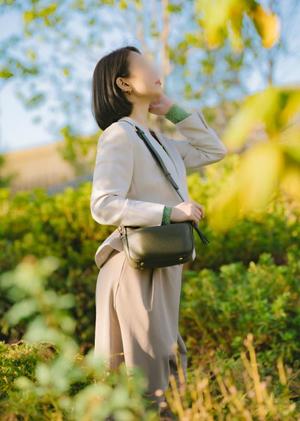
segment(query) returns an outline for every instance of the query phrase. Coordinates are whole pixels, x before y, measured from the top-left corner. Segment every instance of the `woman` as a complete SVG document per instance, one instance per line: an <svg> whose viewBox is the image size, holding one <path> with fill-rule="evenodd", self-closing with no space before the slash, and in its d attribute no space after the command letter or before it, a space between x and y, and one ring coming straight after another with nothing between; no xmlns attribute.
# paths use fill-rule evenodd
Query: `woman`
<svg viewBox="0 0 300 421"><path fill-rule="evenodd" d="M98 125L103 131L99 138L93 179L90 205L93 219L100 224L113 225L155 226L166 223L192 220L198 223L205 213L201 205L189 199L186 178L186 169L195 169L222 160L228 151L213 129L209 127L200 111L187 112L164 94L157 71L143 54L136 47L128 46L116 50L101 58L95 68L93 76L93 114ZM95 261L99 270L96 288L95 354L108 357L110 369L117 368L123 360L128 368L139 367L146 376L148 383L148 393L159 403L165 398L161 392L167 389L171 372L177 379L176 348L186 377L187 361L185 344L178 330L178 318L183 264L166 267L140 270L133 268L128 264L117 227L96 251ZM175 125L184 138L179 140L172 139L161 133L149 131L147 120L148 112L165 117ZM147 147L134 129L134 125L139 126L157 150L178 185L185 201L181 200L175 189L159 167ZM193 260L196 255L194 248Z"/></svg>

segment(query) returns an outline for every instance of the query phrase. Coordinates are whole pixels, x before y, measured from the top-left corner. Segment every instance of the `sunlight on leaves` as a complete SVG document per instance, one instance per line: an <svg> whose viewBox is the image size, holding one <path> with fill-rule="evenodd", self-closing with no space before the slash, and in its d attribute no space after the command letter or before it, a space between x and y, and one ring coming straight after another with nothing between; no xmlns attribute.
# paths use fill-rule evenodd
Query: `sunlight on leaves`
<svg viewBox="0 0 300 421"><path fill-rule="evenodd" d="M280 30L280 21L277 15L265 10L261 5L257 4L250 13L250 15L253 19L254 24L258 32L261 37L263 46L266 48L270 48L274 46L278 42L279 38Z"/></svg>

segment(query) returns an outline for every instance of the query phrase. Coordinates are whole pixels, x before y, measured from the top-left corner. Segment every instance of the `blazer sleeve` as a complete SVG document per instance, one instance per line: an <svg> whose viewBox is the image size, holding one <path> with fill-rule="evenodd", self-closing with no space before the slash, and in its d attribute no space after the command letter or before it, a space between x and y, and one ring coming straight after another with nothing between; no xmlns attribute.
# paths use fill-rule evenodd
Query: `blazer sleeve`
<svg viewBox="0 0 300 421"><path fill-rule="evenodd" d="M201 111L193 111L187 116L182 114L184 118L179 121L177 120L172 120L179 131L185 138L180 140L167 138L169 141L171 140L178 150L182 158L187 169L197 169L203 166L222 160L228 152L227 148L218 136L214 129L211 128L207 123Z"/></svg>
<svg viewBox="0 0 300 421"><path fill-rule="evenodd" d="M90 202L90 207L92 218L100 224L109 225L155 226L161 224L165 204L139 200L134 200L126 197L131 185L133 175L134 157L133 145L128 136L126 131L120 123L116 122L103 131L98 140L95 166L93 174L92 187Z"/></svg>

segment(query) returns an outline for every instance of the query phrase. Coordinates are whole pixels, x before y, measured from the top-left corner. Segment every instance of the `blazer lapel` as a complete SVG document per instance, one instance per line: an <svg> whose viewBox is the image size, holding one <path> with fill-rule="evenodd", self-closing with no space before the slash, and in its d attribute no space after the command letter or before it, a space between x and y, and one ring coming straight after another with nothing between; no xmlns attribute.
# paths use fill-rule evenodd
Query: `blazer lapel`
<svg viewBox="0 0 300 421"><path fill-rule="evenodd" d="M157 137L164 147L163 149L159 144L160 148L160 150L164 152L165 156L166 154L169 161L170 160L176 172L177 176L179 176L179 175L176 163L175 158L172 153L172 150L168 149L168 147L165 142L164 138L157 132L155 132L156 137ZM165 148L168 151L166 152L165 153ZM156 142L157 144L157 141Z"/></svg>
<svg viewBox="0 0 300 421"><path fill-rule="evenodd" d="M142 126L138 124L132 119L129 117L123 117L117 121L126 121L130 123L134 129L134 125L138 126L142 130L143 130L145 134L164 162L165 165L172 176L178 185L180 193L182 194L180 177L177 169L175 157L172 155L172 151L170 151L164 141L161 135L155 131L155 133L159 140L168 152L167 153L164 149L148 130L147 130ZM135 134L142 141L136 132ZM147 145L144 146L147 148Z"/></svg>
<svg viewBox="0 0 300 421"><path fill-rule="evenodd" d="M162 143L163 147L157 141L151 134L150 139L150 140L155 142L154 145L156 149L164 161L165 164L171 174L178 185L180 194L184 197L184 195L183 190L181 185L182 181L182 178L179 173L176 162L176 158L173 154L173 152L170 147L169 149L164 139L157 130L156 132L155 130L155 134L160 142ZM165 150L166 148L167 152Z"/></svg>

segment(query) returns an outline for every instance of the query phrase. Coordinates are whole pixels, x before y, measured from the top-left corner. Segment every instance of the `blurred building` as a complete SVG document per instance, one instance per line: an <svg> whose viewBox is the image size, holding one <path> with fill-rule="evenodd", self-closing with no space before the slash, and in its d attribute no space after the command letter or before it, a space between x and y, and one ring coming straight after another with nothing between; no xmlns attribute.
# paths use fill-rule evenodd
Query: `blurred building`
<svg viewBox="0 0 300 421"><path fill-rule="evenodd" d="M91 173L80 177L76 176L75 169L67 161L63 159L58 149L64 141L60 141L49 144L15 151L9 151L3 154L5 160L3 168L1 168L1 172L4 177L13 173L14 177L10 184L11 191L28 190L38 187L46 188L50 191L59 191L62 186L71 185L76 185L79 180L91 179Z"/></svg>

